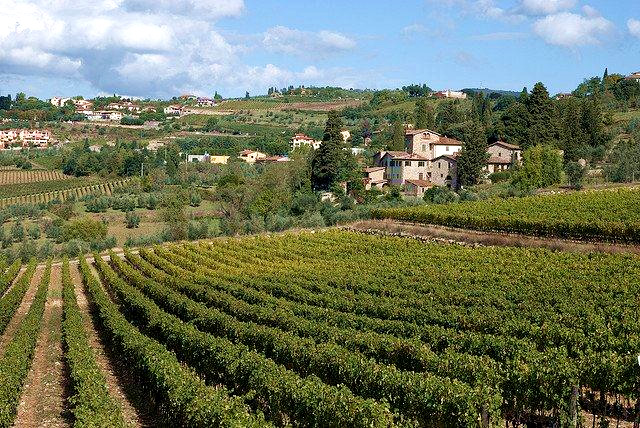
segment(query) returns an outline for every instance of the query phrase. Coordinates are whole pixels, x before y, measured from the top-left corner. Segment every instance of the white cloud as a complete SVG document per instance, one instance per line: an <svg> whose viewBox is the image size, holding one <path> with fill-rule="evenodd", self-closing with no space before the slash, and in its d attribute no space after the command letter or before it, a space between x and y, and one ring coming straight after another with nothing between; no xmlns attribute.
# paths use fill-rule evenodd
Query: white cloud
<svg viewBox="0 0 640 428"><path fill-rule="evenodd" d="M244 0L115 0L126 10L134 12L166 13L178 15L204 17L208 19L215 19L228 16L239 16L244 10Z"/></svg>
<svg viewBox="0 0 640 428"><path fill-rule="evenodd" d="M571 48L582 46L600 44L604 39L612 34L615 28L612 22L599 15L581 15L567 12L563 12L544 17L537 20L533 25L534 32L549 44Z"/></svg>
<svg viewBox="0 0 640 428"><path fill-rule="evenodd" d="M326 56L337 52L350 50L356 47L356 42L349 38L339 33L328 31L321 31L317 33L293 29L283 26L277 26L269 29L263 35L262 42L266 49L272 52L276 52L300 56Z"/></svg>
<svg viewBox="0 0 640 428"><path fill-rule="evenodd" d="M576 4L576 0L522 0L521 8L527 15L550 15L573 8Z"/></svg>
<svg viewBox="0 0 640 428"><path fill-rule="evenodd" d="M634 36L640 38L640 20L634 19L629 19L627 23L627 26L630 33Z"/></svg>
<svg viewBox="0 0 640 428"><path fill-rule="evenodd" d="M1 0L0 19L6 24L0 27L0 74L23 75L46 78L71 79L81 82L81 86L95 88L96 92L165 97L184 92L211 94L212 90L242 92L246 89L254 92L273 85L326 83L338 81L348 70L324 70L309 66L298 71L291 71L269 64L262 66L248 66L241 58L248 48L241 43L230 42L215 26L218 18L239 16L245 8L243 0ZM355 42L342 34L328 31L313 33L280 27L285 31L268 32L271 49L277 51L317 57L355 48ZM257 44L263 35L253 38Z"/></svg>

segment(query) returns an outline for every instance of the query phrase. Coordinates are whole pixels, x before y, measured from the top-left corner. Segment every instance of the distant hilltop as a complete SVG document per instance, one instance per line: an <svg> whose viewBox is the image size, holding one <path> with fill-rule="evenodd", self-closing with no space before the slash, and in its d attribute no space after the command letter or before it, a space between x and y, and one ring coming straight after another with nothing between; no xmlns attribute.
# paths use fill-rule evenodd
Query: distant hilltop
<svg viewBox="0 0 640 428"><path fill-rule="evenodd" d="M478 93L482 93L486 96L493 94L512 96L516 97L519 96L520 92L504 90L491 89L487 88L466 88L461 91L470 95Z"/></svg>

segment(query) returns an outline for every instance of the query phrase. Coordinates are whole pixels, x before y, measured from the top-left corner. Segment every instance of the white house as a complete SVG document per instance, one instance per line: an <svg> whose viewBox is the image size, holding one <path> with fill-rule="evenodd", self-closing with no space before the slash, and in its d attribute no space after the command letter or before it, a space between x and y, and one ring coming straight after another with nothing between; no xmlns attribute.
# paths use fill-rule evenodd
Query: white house
<svg viewBox="0 0 640 428"><path fill-rule="evenodd" d="M291 145L292 151L303 146L309 146L316 150L321 146L322 142L314 139L304 134L298 134L294 135L291 140Z"/></svg>
<svg viewBox="0 0 640 428"><path fill-rule="evenodd" d="M467 98L467 94L463 92L459 91L445 90L447 91L440 91L435 93L434 96L437 98L444 98L461 99L465 99Z"/></svg>
<svg viewBox="0 0 640 428"><path fill-rule="evenodd" d="M182 106L178 105L171 105L169 106L164 108L163 112L167 115L179 116L183 114L184 110Z"/></svg>
<svg viewBox="0 0 640 428"><path fill-rule="evenodd" d="M187 161L188 163L197 162L203 163L204 162L208 163L209 161L209 154L205 152L205 154L201 155L187 155Z"/></svg>
<svg viewBox="0 0 640 428"><path fill-rule="evenodd" d="M72 99L70 98L53 97L50 99L50 103L55 106L57 107L61 107L65 105L67 101L69 101Z"/></svg>

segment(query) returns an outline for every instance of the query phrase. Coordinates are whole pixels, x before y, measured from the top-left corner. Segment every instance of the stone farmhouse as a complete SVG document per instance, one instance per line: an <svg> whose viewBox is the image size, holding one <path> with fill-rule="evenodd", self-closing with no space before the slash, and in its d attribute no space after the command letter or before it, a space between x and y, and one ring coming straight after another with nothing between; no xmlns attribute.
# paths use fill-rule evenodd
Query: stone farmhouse
<svg viewBox="0 0 640 428"><path fill-rule="evenodd" d="M418 130L406 130L405 135L405 151L382 151L374 154L374 165L385 169L383 179L387 181L382 186L387 184L403 186L409 194L421 196L428 187L439 186L445 186L457 189L457 158L463 146L462 142L439 134L433 131L425 129ZM495 142L486 149L490 156L484 171L486 175L509 169L514 165L521 162L521 149L517 146L503 142Z"/></svg>
<svg viewBox="0 0 640 428"><path fill-rule="evenodd" d="M366 190L370 190L374 187L381 189L389 182L385 178L385 167L371 167L364 169L364 174L363 183Z"/></svg>

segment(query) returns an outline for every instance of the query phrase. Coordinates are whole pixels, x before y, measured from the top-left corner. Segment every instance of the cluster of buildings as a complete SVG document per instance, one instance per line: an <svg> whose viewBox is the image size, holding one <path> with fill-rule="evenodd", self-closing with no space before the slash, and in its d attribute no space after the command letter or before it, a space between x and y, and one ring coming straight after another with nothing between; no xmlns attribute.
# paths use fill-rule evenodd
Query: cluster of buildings
<svg viewBox="0 0 640 428"><path fill-rule="evenodd" d="M25 147L32 147L47 148L51 139L51 134L49 130L29 129L11 129L7 130L0 130L0 149L16 146Z"/></svg>
<svg viewBox="0 0 640 428"><path fill-rule="evenodd" d="M213 107L217 105L217 101L213 98L205 97L199 97L195 95L185 94L179 97L180 100L187 101L195 101L195 105L199 107Z"/></svg>
<svg viewBox="0 0 640 428"><path fill-rule="evenodd" d="M64 106L67 102L71 102L75 105L76 113L86 116L89 121L112 121L119 122L125 115L129 116L143 112L152 112L156 110L151 106L143 107L129 101L123 101L111 103L104 109L98 110L94 110L94 103L88 100L68 98L54 97L50 99L50 103L55 106L60 107Z"/></svg>
<svg viewBox="0 0 640 428"><path fill-rule="evenodd" d="M467 94L463 92L459 91L445 90L447 91L439 91L432 94L433 97L440 98L463 99L467 99Z"/></svg>
<svg viewBox="0 0 640 428"><path fill-rule="evenodd" d="M439 134L433 131L425 129L418 130L406 130L405 135L405 151L380 151L374 155L374 167L365 169L364 185L367 190L373 187L381 188L388 185L396 185L404 187L407 193L420 197L430 188L435 186L458 187L457 168L458 155L463 146L462 142ZM498 141L490 145L487 149L489 156L485 169L486 175L509 169L514 165L521 162L521 150L518 146Z"/></svg>
<svg viewBox="0 0 640 428"><path fill-rule="evenodd" d="M242 150L236 158L249 164L260 164L284 162L288 162L290 158L283 156L268 156L267 154L254 150ZM212 155L206 153L202 155L187 155L187 162L191 163L193 162L217 164L227 164L231 158L230 156Z"/></svg>
<svg viewBox="0 0 640 428"><path fill-rule="evenodd" d="M304 146L310 147L316 151L322 144L322 140L316 140L306 135L307 134L298 133L293 136L290 141L291 150L299 149ZM351 138L351 134L349 130L344 130L340 132L345 143Z"/></svg>

